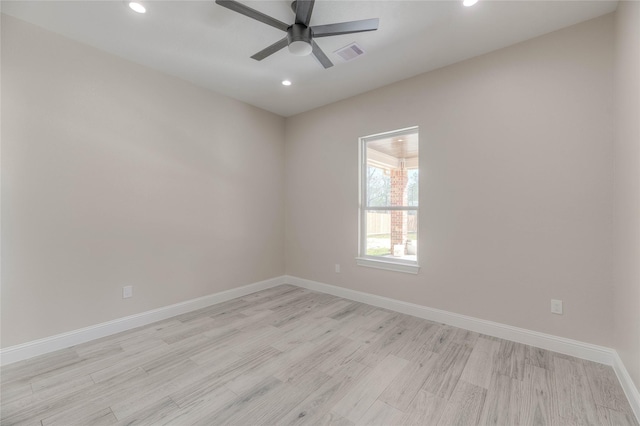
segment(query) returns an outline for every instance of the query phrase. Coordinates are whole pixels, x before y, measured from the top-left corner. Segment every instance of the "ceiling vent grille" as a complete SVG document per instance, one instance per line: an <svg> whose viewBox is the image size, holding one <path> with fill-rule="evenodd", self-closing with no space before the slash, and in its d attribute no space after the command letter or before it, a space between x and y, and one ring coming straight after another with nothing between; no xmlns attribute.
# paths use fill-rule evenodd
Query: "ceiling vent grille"
<svg viewBox="0 0 640 426"><path fill-rule="evenodd" d="M354 59L359 56L363 55L365 52L363 48L354 42L342 48L337 50L334 52L339 56L345 61L349 61Z"/></svg>

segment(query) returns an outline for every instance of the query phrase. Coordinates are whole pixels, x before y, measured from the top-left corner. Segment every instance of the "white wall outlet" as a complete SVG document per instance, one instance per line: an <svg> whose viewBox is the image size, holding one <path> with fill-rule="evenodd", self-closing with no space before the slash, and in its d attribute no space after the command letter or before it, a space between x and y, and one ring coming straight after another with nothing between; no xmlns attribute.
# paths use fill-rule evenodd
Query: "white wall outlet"
<svg viewBox="0 0 640 426"><path fill-rule="evenodd" d="M552 299L551 302L551 312L555 314L563 314L563 304L562 300Z"/></svg>
<svg viewBox="0 0 640 426"><path fill-rule="evenodd" d="M340 264L335 264L335 271L336 273L340 273L341 272L341 268Z"/></svg>
<svg viewBox="0 0 640 426"><path fill-rule="evenodd" d="M127 298L131 298L133 295L133 291L132 286L124 286L122 289L122 297L123 299Z"/></svg>

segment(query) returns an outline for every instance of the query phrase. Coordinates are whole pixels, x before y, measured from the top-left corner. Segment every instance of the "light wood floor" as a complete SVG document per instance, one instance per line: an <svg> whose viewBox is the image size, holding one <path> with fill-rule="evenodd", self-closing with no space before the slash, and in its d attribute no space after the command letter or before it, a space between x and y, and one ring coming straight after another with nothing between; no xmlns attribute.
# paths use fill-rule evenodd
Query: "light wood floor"
<svg viewBox="0 0 640 426"><path fill-rule="evenodd" d="M499 339L292 286L280 286L205 309L2 368L1 425L195 424L276 425L302 424L461 425L488 424L511 425L637 425L613 370L606 366Z"/></svg>

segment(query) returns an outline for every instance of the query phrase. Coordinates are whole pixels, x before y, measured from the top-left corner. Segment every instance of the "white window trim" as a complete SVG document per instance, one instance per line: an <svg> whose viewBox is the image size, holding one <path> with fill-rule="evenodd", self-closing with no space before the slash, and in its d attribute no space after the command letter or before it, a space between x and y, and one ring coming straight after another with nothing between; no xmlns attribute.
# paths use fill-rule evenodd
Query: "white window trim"
<svg viewBox="0 0 640 426"><path fill-rule="evenodd" d="M363 229L363 225L366 220L366 212L369 210L403 210L419 212L419 206L399 206L367 207L364 205L365 201L366 163L365 147L368 140L384 136L415 132L419 132L419 126L414 126L406 128L367 136L359 138L359 220L358 224L359 242L358 252L359 254L356 258L356 264L359 266L369 267L391 271L418 274L420 267L419 263L420 257L420 250L417 251L417 257L416 262L399 259L388 258L380 256L368 256L363 253L366 246L366 233ZM420 228L418 224L418 233ZM418 164L413 165L415 168Z"/></svg>
<svg viewBox="0 0 640 426"><path fill-rule="evenodd" d="M356 257L356 262L358 266L370 267L374 268L387 270L391 271L409 273L414 274L418 274L420 267L418 264L408 264L402 263L398 260L393 261L389 261L381 260L381 258L375 257Z"/></svg>

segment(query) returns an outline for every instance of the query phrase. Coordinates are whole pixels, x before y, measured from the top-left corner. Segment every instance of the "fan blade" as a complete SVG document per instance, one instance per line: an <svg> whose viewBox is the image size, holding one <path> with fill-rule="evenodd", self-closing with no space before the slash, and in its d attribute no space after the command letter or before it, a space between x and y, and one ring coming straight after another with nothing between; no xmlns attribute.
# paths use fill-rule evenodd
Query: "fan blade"
<svg viewBox="0 0 640 426"><path fill-rule="evenodd" d="M262 13L245 5L234 0L216 0L217 4L224 7L241 14L266 24L279 29L283 31L287 31L289 25L276 19Z"/></svg>
<svg viewBox="0 0 640 426"><path fill-rule="evenodd" d="M250 57L253 59L260 61L273 54L280 50L288 45L287 36Z"/></svg>
<svg viewBox="0 0 640 426"><path fill-rule="evenodd" d="M333 64L320 48L315 41L312 40L312 48L313 48L312 52L313 54L318 60L325 69L333 66Z"/></svg>
<svg viewBox="0 0 640 426"><path fill-rule="evenodd" d="M306 26L309 25L315 1L316 0L296 0L296 13L295 24L302 24Z"/></svg>
<svg viewBox="0 0 640 426"><path fill-rule="evenodd" d="M311 27L313 33L313 37L324 37L337 35L354 33L370 31L374 31L378 29L379 18L377 18L362 20L316 26Z"/></svg>

